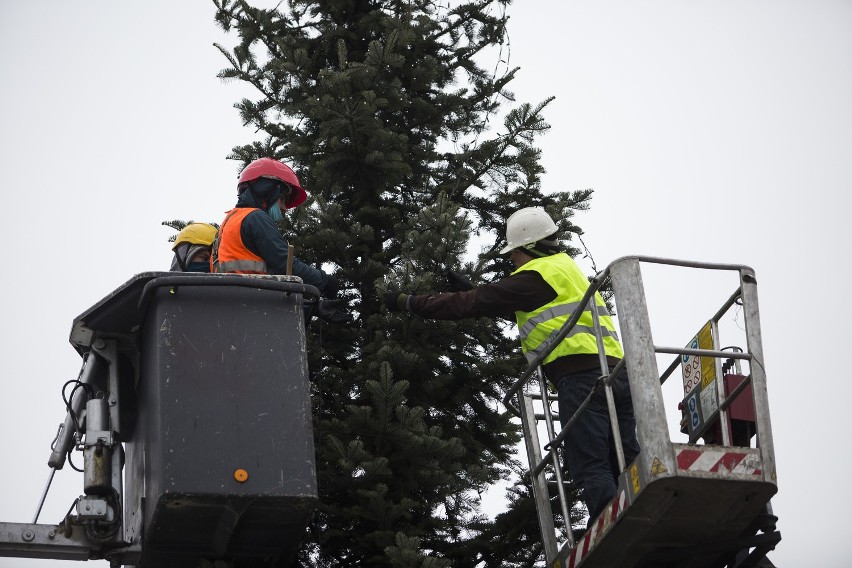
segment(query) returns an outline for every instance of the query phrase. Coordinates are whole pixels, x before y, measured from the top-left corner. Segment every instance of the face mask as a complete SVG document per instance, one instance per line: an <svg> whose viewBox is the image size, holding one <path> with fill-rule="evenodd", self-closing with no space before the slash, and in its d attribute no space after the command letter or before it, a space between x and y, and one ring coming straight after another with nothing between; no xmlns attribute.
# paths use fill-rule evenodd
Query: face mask
<svg viewBox="0 0 852 568"><path fill-rule="evenodd" d="M278 204L278 202L269 207L268 212L272 218L276 223L280 221L284 218L281 209Z"/></svg>
<svg viewBox="0 0 852 568"><path fill-rule="evenodd" d="M186 272L197 272L210 273L210 266L209 261L191 262L187 267Z"/></svg>

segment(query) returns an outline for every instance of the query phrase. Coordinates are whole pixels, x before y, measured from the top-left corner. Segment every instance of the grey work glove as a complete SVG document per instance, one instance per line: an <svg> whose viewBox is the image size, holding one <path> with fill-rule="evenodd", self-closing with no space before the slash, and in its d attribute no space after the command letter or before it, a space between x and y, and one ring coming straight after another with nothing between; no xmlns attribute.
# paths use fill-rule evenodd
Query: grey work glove
<svg viewBox="0 0 852 568"><path fill-rule="evenodd" d="M389 312L407 311L407 300L409 295L395 291L388 291L383 294L383 302Z"/></svg>
<svg viewBox="0 0 852 568"><path fill-rule="evenodd" d="M471 290L475 287L468 278L462 274L456 271L448 269L444 269L443 273L449 290L454 292Z"/></svg>
<svg viewBox="0 0 852 568"><path fill-rule="evenodd" d="M345 300L341 299L328 299L322 298L316 303L315 310L316 314L320 319L329 323L340 324L347 324L353 322L353 317L346 308Z"/></svg>
<svg viewBox="0 0 852 568"><path fill-rule="evenodd" d="M333 299L337 297L339 290L339 284L338 280L334 276L330 274L326 274L325 283L321 293L324 298L328 298Z"/></svg>

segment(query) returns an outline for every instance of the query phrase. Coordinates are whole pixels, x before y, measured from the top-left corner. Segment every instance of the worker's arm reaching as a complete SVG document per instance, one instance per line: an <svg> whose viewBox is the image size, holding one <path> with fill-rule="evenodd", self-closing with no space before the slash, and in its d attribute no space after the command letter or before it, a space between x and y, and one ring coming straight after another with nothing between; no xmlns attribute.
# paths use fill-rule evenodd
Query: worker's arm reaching
<svg viewBox="0 0 852 568"><path fill-rule="evenodd" d="M623 352L611 318L600 295L596 294L591 304L583 303L589 284L585 275L560 245L558 225L542 207L525 207L513 213L506 222L506 245L499 252L507 255L515 270L503 280L466 291L413 295L392 291L386 292L383 299L389 311L408 311L426 318L447 320L484 316L515 317L521 349L528 362L539 361L546 377L558 392L559 416L564 429L582 402L591 395L604 370L601 354L612 369L620 362ZM611 422L604 416L612 404L602 395L595 400L596 410L579 415L574 428L566 434L565 451L567 465L575 479L581 483L590 518L594 520L615 495L622 460L613 460L610 444L615 434ZM639 453L627 374L624 370L613 380L612 389L625 463L630 463ZM569 336L560 336L576 311L580 316ZM596 336L595 329L599 322L602 336ZM604 353L598 353L602 343Z"/></svg>
<svg viewBox="0 0 852 568"><path fill-rule="evenodd" d="M411 295L392 290L384 294L384 301L389 311L408 311L426 318L449 320L461 319L469 317L501 317L507 319L514 319L516 311L525 311L550 302L556 297L556 293L550 285L545 282L537 272L522 272L507 277L495 283L484 284L467 291Z"/></svg>
<svg viewBox="0 0 852 568"><path fill-rule="evenodd" d="M227 213L212 251L211 268L213 272L226 272L281 275L289 274L288 268L305 283L317 287L322 297L312 304L305 304L306 317L317 315L325 320L341 324L352 319L345 311L344 302L336 300L339 286L335 277L290 256L290 247L278 228L277 222L283 220L284 210L295 207L304 202L307 196L292 168L280 161L266 157L257 159L246 166L241 173L237 187L238 195L236 207Z"/></svg>
<svg viewBox="0 0 852 568"><path fill-rule="evenodd" d="M524 271L506 277L494 283L480 285L469 291L434 293L418 295L408 294L390 290L383 295L384 304L390 312L406 311L427 318L439 320L454 320L472 317L499 317L513 321L516 311L529 311L551 302L557 297L557 293L541 276L538 272ZM542 366L548 376L557 377L580 369L591 368L600 363L597 354L579 354L560 358Z"/></svg>
<svg viewBox="0 0 852 568"><path fill-rule="evenodd" d="M287 241L280 234L275 223L270 216L261 210L257 210L248 215L240 228L240 235L247 249L261 257L266 262L269 273L281 275L286 274L288 255ZM293 262L293 274L301 278L304 283L317 287L324 297L333 298L337 295L337 283L333 276L313 267L294 257Z"/></svg>

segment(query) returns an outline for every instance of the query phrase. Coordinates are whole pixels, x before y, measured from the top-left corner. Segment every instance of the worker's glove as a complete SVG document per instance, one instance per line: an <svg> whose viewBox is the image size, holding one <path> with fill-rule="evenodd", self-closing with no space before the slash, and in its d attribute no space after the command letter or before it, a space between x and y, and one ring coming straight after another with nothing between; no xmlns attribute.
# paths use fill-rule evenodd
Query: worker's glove
<svg viewBox="0 0 852 568"><path fill-rule="evenodd" d="M337 297L339 290L339 285L338 281L334 276L330 274L326 274L326 281L321 293L324 298L328 298L333 299Z"/></svg>
<svg viewBox="0 0 852 568"><path fill-rule="evenodd" d="M401 293L397 291L388 291L383 294L383 302L389 312L408 311L407 302L409 295Z"/></svg>
<svg viewBox="0 0 852 568"><path fill-rule="evenodd" d="M347 324L353 321L352 316L346 308L345 300L341 299L323 299L317 301L315 309L317 315L320 319L329 323L340 324Z"/></svg>
<svg viewBox="0 0 852 568"><path fill-rule="evenodd" d="M455 292L472 290L474 287L470 280L465 276L458 272L450 269L445 269L443 272L449 290Z"/></svg>

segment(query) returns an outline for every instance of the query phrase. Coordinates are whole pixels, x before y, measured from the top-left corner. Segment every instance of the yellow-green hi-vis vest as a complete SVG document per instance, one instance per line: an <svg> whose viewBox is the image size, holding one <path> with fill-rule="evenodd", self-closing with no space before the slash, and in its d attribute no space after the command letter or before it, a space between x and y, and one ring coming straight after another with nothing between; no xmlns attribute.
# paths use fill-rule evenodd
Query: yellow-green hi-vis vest
<svg viewBox="0 0 852 568"><path fill-rule="evenodd" d="M582 300L589 282L575 262L565 252L531 260L518 269L513 274L525 271L538 272L557 294L554 300L531 312L515 311L522 349L528 361L533 361L538 354L547 348ZM587 308L564 340L543 359L542 364L547 364L560 357L579 354L597 354L598 349L591 312ZM623 352L612 319L600 294L596 292L594 296L606 355L617 358L623 358Z"/></svg>

